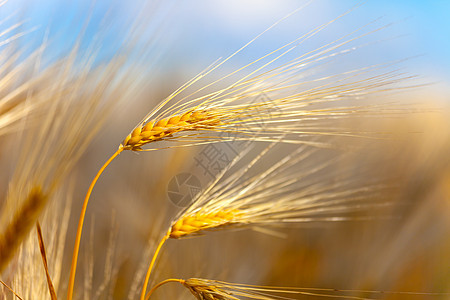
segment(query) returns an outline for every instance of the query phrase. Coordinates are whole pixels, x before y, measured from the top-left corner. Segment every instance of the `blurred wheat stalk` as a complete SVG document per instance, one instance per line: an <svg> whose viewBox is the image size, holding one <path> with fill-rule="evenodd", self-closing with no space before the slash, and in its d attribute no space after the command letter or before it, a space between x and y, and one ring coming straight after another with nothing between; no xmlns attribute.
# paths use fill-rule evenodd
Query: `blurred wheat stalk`
<svg viewBox="0 0 450 300"><path fill-rule="evenodd" d="M352 126L355 118L383 118L408 114L409 110L399 105L365 103L362 98L408 88L411 76L392 69L396 62L374 65L308 80L303 79L303 73L349 54L364 46L357 44L360 38L385 28L370 29L371 22L311 52L295 54L301 45L347 14L317 27L289 43L221 78L208 83L202 81L251 44L253 40L227 58L212 65L163 100L127 135L117 150L100 169L88 189L80 214L67 289L67 299L72 300L75 288L75 277L84 221L89 198L98 179L107 166L124 150L145 151L235 141L270 142L261 151L246 149L196 197L192 203L172 219L170 226L158 228L164 234L157 245L148 267L132 284L143 283L142 288L131 288L139 292L141 300L148 299L160 285L170 282L179 282L198 299L281 299L302 295L365 299L352 293L378 293L370 290L348 290L284 288L243 285L196 278L165 280L147 292L154 266L166 240L193 237L208 231L247 227L269 232L269 227L320 222L362 221L395 213L399 187L393 184L390 176L368 181L351 167L343 168L338 148L349 150L338 138L371 138L383 140L387 133L375 127L368 130ZM64 243L69 216L73 213L67 207L61 217L55 204L42 214L47 203L55 197L67 201L72 191L66 189L76 164L117 103L127 98L131 91L125 78L134 78L133 69L118 56L101 65L94 64L94 52L80 53L76 46L71 54L51 65L40 66L46 44L21 62L7 46L2 54L5 58L1 68L0 134L16 132L15 148L20 150L16 159L14 173L9 180L7 196L2 208L0 240L0 272L6 268L16 254L16 259L8 270L13 291L36 300L48 296L54 299L67 287L62 284ZM112 292L106 288L118 273L112 271L114 242L108 248L104 279L95 297ZM85 297L92 288L92 272L85 276ZM29 234L33 226L37 227L38 247ZM280 156L285 145L296 147L290 153ZM249 101L262 94L268 98L259 102ZM35 284L25 278L31 274L39 278ZM158 147L157 142L172 142L176 144ZM448 296L427 291L424 296ZM46 236L53 226L61 229ZM276 161L268 165L270 154ZM443 174L448 171L448 162L444 166ZM43 231L37 221L42 218ZM349 291L353 295L338 295ZM411 294L391 293L398 296Z"/></svg>

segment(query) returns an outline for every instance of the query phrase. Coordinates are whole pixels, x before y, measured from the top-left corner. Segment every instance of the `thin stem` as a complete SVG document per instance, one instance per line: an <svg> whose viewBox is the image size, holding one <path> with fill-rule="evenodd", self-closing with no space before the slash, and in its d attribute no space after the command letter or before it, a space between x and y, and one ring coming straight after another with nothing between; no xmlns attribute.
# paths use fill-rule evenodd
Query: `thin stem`
<svg viewBox="0 0 450 300"><path fill-rule="evenodd" d="M50 297L53 300L57 300L56 292L50 276L48 268L48 264L44 242L42 232L39 221L36 222L36 227L41 255L46 276Z"/></svg>
<svg viewBox="0 0 450 300"><path fill-rule="evenodd" d="M0 279L0 283L5 287L12 293L14 294L14 296L21 300L23 300L23 298L22 298L10 287L4 282L1 280Z"/></svg>
<svg viewBox="0 0 450 300"><path fill-rule="evenodd" d="M152 288L147 295L146 294L145 300L148 300L153 292L158 288L163 285L170 282L178 282L182 284L186 281L182 279L174 279L170 278L172 279L167 279L159 283Z"/></svg>
<svg viewBox="0 0 450 300"><path fill-rule="evenodd" d="M147 287L148 285L152 270L159 252L167 239L169 238L170 234L170 229L164 237L163 237L158 246L153 256L149 267L147 271L142 290L140 298L140 300L145 300L145 296Z"/></svg>
<svg viewBox="0 0 450 300"><path fill-rule="evenodd" d="M76 270L79 250L81 239L83 224L88 203L90 196L95 185L98 179L107 166L123 151L123 147L119 147L119 148L105 163L100 169L92 181L90 186L85 197L82 208L77 229L77 231L71 265L69 282L68 287L67 300L72 300L75 280Z"/></svg>

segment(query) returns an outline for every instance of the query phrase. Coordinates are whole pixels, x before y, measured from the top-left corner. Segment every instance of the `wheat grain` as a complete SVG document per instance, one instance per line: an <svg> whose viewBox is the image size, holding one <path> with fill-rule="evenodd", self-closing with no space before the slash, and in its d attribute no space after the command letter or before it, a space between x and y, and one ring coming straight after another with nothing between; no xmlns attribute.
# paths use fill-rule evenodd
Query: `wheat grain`
<svg viewBox="0 0 450 300"><path fill-rule="evenodd" d="M174 223L171 227L169 235L170 238L179 238L185 236L194 234L207 229L211 229L220 227L234 223L233 220L239 216L241 212L238 210L228 210L224 210L216 211L206 213L201 211L195 214L189 215L184 216Z"/></svg>
<svg viewBox="0 0 450 300"><path fill-rule="evenodd" d="M201 111L197 111L189 111L183 114L164 119L158 121L154 120L149 122L134 129L132 133L128 135L122 143L121 146L125 150L132 150L136 151L141 149L142 146L151 142L158 141L171 137L175 133L185 131L196 130L208 128L213 128L221 122L219 116L213 112Z"/></svg>

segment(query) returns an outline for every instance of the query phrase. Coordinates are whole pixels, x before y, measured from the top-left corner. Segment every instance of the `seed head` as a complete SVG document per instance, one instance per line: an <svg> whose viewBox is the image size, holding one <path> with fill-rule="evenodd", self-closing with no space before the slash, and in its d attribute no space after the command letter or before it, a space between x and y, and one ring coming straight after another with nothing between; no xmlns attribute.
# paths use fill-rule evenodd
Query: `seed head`
<svg viewBox="0 0 450 300"><path fill-rule="evenodd" d="M210 284L208 282L194 278L191 278L184 281L183 285L188 288L195 297L199 300L220 300L235 299L239 299L232 296L230 293L220 289L220 288Z"/></svg>
<svg viewBox="0 0 450 300"><path fill-rule="evenodd" d="M197 233L207 229L211 229L227 225L233 223L233 221L240 213L240 211L235 209L226 209L224 210L216 211L207 213L201 212L184 216L173 224L171 228L170 235L171 238L178 238Z"/></svg>
<svg viewBox="0 0 450 300"><path fill-rule="evenodd" d="M205 111L187 111L189 112L158 120L152 120L135 128L125 139L122 143L124 150L133 150L137 151L141 149L142 146L151 142L158 141L172 137L175 133L194 130L207 129L220 123L220 119L213 113Z"/></svg>

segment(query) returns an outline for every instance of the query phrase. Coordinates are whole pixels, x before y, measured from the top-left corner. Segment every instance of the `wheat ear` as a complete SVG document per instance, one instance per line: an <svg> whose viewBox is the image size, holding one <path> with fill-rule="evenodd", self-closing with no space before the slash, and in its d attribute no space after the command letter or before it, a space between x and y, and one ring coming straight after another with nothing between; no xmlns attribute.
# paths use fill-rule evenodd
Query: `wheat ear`
<svg viewBox="0 0 450 300"><path fill-rule="evenodd" d="M176 282L180 283L185 287L199 300L233 300L246 299L265 300L288 299L295 299L288 296L295 295L334 298L361 300L370 300L375 298L352 296L346 293L360 293L370 295L378 294L383 295L387 294L391 295L440 296L449 295L449 293L402 292L371 290L336 289L324 288L310 288L288 287L252 285L226 282L215 280L211 280L199 278L190 278L185 280L181 279L167 279L154 286L150 291L145 300L147 300L156 289L165 284L172 282Z"/></svg>
<svg viewBox="0 0 450 300"><path fill-rule="evenodd" d="M74 287L77 264L79 250L81 239L83 225L89 199L93 189L98 179L103 172L110 163L123 151L122 144L117 151L108 159L100 169L92 181L85 197L80 215L79 220L73 253L68 287L67 299L71 300L73 296L73 291Z"/></svg>
<svg viewBox="0 0 450 300"><path fill-rule="evenodd" d="M26 200L6 228L1 232L0 239L0 273L3 271L26 235L32 227L45 204L47 197L39 187L34 187L29 193Z"/></svg>
<svg viewBox="0 0 450 300"><path fill-rule="evenodd" d="M173 238L177 239L188 235L197 233L203 230L210 229L231 224L234 218L240 214L240 210L222 210L205 213L206 212L199 212L195 214L185 216L174 223L172 225L169 230L160 242L152 258L151 262L147 271L142 290L140 300L146 299L146 293L152 270L161 249L165 242L169 238Z"/></svg>
<svg viewBox="0 0 450 300"><path fill-rule="evenodd" d="M141 124L134 129L125 139L122 143L124 150L132 150L137 151L141 150L141 146L155 141L159 141L172 136L175 133L183 131L188 131L209 128L220 123L220 119L219 112L215 112L214 110L206 111L190 110L188 112L159 120L152 120L145 124Z"/></svg>
<svg viewBox="0 0 450 300"><path fill-rule="evenodd" d="M185 216L180 219L174 223L171 227L170 232L170 238L180 238L189 235L197 233L204 230L211 229L227 225L232 224L234 219L242 213L236 209L224 209L222 210L215 211L207 213L200 212L190 215Z"/></svg>

